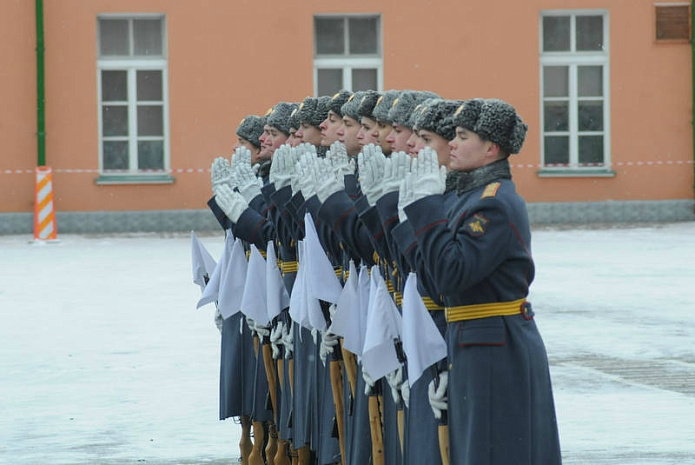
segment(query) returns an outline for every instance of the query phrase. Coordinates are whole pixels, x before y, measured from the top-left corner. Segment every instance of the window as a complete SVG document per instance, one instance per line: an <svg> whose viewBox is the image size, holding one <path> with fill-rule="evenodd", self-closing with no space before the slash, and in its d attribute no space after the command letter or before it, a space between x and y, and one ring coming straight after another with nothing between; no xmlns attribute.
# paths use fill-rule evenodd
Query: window
<svg viewBox="0 0 695 465"><path fill-rule="evenodd" d="M656 42L689 41L691 32L690 27L691 15L689 3L671 3L667 4L656 4L655 7Z"/></svg>
<svg viewBox="0 0 695 465"><path fill-rule="evenodd" d="M107 16L98 18L98 70L100 149L100 170L103 177L136 175L138 179L156 181L169 167L166 37L164 17L159 14L133 17Z"/></svg>
<svg viewBox="0 0 695 465"><path fill-rule="evenodd" d="M314 91L316 96L333 95L341 89L356 91L363 90L381 90L383 86L383 72L381 28L380 16L315 16L314 21Z"/></svg>
<svg viewBox="0 0 695 465"><path fill-rule="evenodd" d="M600 171L605 173L610 166L608 84L609 61L608 46L608 16L606 12L564 12L544 12L541 17L541 68L542 162L544 172L570 170L591 174Z"/></svg>

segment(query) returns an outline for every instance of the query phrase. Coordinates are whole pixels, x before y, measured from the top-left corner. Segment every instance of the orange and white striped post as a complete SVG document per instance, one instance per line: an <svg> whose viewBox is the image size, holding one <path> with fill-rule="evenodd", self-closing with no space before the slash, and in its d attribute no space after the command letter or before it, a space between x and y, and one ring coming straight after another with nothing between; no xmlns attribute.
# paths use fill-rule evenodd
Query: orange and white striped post
<svg viewBox="0 0 695 465"><path fill-rule="evenodd" d="M57 229L54 208L52 178L52 170L50 167L40 166L35 168L36 180L34 211L34 241L57 240Z"/></svg>

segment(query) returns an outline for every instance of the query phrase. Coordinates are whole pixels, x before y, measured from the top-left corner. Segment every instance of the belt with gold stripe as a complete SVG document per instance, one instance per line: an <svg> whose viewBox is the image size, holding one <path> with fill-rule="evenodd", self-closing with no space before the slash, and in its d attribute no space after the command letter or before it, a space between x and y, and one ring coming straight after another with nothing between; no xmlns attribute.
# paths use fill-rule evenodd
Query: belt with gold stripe
<svg viewBox="0 0 695 465"><path fill-rule="evenodd" d="M421 296L422 300L427 310L432 311L437 311L444 310L444 307L438 305L430 298L425 296ZM403 298L402 293L396 291L392 293L395 304L400 307L402 306L402 300Z"/></svg>
<svg viewBox="0 0 695 465"><path fill-rule="evenodd" d="M526 299L522 298L514 301L467 305L445 308L446 314L446 319L449 323L453 322L499 316L509 316L519 314L526 316L524 312L526 307ZM530 304L528 310L530 313Z"/></svg>
<svg viewBox="0 0 695 465"><path fill-rule="evenodd" d="M425 306L429 311L435 311L444 310L445 308L435 303L431 298L426 296L422 296L422 299Z"/></svg>
<svg viewBox="0 0 695 465"><path fill-rule="evenodd" d="M266 252L261 250L258 250L262 257L265 259L267 258ZM246 252L246 256L247 260L249 259L251 254L251 250L247 250Z"/></svg>
<svg viewBox="0 0 695 465"><path fill-rule="evenodd" d="M281 273L284 275L288 273L296 273L298 270L298 262L296 261L283 261L280 263Z"/></svg>

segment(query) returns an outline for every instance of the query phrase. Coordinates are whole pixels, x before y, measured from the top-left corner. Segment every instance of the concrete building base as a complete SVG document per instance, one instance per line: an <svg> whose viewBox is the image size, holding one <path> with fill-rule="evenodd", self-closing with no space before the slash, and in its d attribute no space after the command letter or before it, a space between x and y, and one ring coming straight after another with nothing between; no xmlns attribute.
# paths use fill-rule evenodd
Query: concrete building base
<svg viewBox="0 0 695 465"><path fill-rule="evenodd" d="M607 223L638 223L695 221L695 200L667 200L663 201L621 201L558 203L528 203L529 216L532 225ZM209 209L193 210L139 211L56 212L56 218L58 233L92 234L105 233L209 231L219 230L219 225ZM0 213L0 235L19 234L33 234L33 213Z"/></svg>

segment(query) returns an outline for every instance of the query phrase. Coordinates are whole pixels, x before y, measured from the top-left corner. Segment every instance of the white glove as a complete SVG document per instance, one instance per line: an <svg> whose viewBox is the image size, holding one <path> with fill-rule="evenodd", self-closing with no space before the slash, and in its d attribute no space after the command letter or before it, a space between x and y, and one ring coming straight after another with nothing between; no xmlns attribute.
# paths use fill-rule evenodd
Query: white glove
<svg viewBox="0 0 695 465"><path fill-rule="evenodd" d="M325 365L326 360L329 355L332 354L335 347L339 342L339 336L332 332L329 327L322 335L322 339L319 354L322 361Z"/></svg>
<svg viewBox="0 0 695 465"><path fill-rule="evenodd" d="M411 170L414 176L413 183L413 193L415 200L431 195L444 193L446 182L446 166L439 166L437 152L430 147L426 147L419 152L417 159L412 160Z"/></svg>
<svg viewBox="0 0 695 465"><path fill-rule="evenodd" d="M247 165L251 168L251 153L249 149L243 146L239 146L235 151L231 159L231 165L234 170L241 165Z"/></svg>
<svg viewBox="0 0 695 465"><path fill-rule="evenodd" d="M345 190L344 180L344 176L342 175L337 179L330 165L330 162L325 159L319 159L317 158L314 163L313 172L315 177L316 193L321 203L325 202L328 197L341 190Z"/></svg>
<svg viewBox="0 0 695 465"><path fill-rule="evenodd" d="M363 366L362 371L362 375L365 382L365 395L368 396L370 395L375 385L375 381L369 374Z"/></svg>
<svg viewBox="0 0 695 465"><path fill-rule="evenodd" d="M308 144L303 144L291 148L291 153L293 162L292 166L290 183L292 191L293 196L301 191L300 180L303 178L296 165L298 163L299 163L305 152L315 153L315 147Z"/></svg>
<svg viewBox="0 0 695 465"><path fill-rule="evenodd" d="M403 368L401 365L399 368L389 373L385 376L391 389L391 392L394 403L398 404L400 402L401 398L400 390L403 384Z"/></svg>
<svg viewBox="0 0 695 465"><path fill-rule="evenodd" d="M277 325L274 327L270 333L270 341L272 349L272 355L273 359L280 359L280 345L282 344L284 323L282 321L278 321Z"/></svg>
<svg viewBox="0 0 695 465"><path fill-rule="evenodd" d="M384 166L384 174L382 183L383 189L383 194L385 194L398 191L403 180L406 174L410 172L410 166L411 160L409 155L404 152L400 151L391 154L391 156L385 159Z"/></svg>
<svg viewBox="0 0 695 465"><path fill-rule="evenodd" d="M217 189L217 193L215 197L215 200L218 205L232 222L236 223L241 215L248 207L248 203L240 193L233 191L229 185L220 185Z"/></svg>
<svg viewBox="0 0 695 465"><path fill-rule="evenodd" d="M247 316L245 319L248 327L252 334L253 335L255 331L255 321L251 318Z"/></svg>
<svg viewBox="0 0 695 465"><path fill-rule="evenodd" d="M404 210L405 207L414 201L413 198L413 189L412 185L413 181L413 174L409 172L405 174L399 189L399 193L398 204L397 203L399 221L403 222L407 220L407 216Z"/></svg>
<svg viewBox="0 0 695 465"><path fill-rule="evenodd" d="M428 393L430 404L436 419L441 419L443 411L448 409L448 399L446 393L448 382L448 371L444 371L439 374L439 384L435 389L435 383L436 379L433 379L430 383L428 389Z"/></svg>
<svg viewBox="0 0 695 465"><path fill-rule="evenodd" d="M301 192L305 200L307 200L313 196L316 192L313 170L313 165L316 155L306 151L295 165L295 170L294 175L297 179L296 183L298 188Z"/></svg>
<svg viewBox="0 0 695 465"><path fill-rule="evenodd" d="M261 339L270 336L270 331L269 327L265 326L262 325L257 322L254 321L254 329L255 331Z"/></svg>
<svg viewBox="0 0 695 465"><path fill-rule="evenodd" d="M344 177L345 175L354 174L355 170L355 161L349 157L344 144L339 141L335 141L331 145L329 149L326 153L326 159L330 161L331 168L336 178L340 179Z"/></svg>
<svg viewBox="0 0 695 465"><path fill-rule="evenodd" d="M216 326L220 333L222 333L223 329L224 319L221 314L219 310L217 308L214 317L214 319Z"/></svg>
<svg viewBox="0 0 695 465"><path fill-rule="evenodd" d="M269 174L269 181L274 184L276 189L278 190L286 186L290 185L292 170L294 166L294 161L290 145L284 144L276 150L273 156Z"/></svg>
<svg viewBox="0 0 695 465"><path fill-rule="evenodd" d="M263 184L262 179L258 178L250 164L243 163L238 165L237 169L237 173L239 185L238 187L239 191L247 202L251 202L255 197L261 194L261 188Z"/></svg>
<svg viewBox="0 0 695 465"><path fill-rule="evenodd" d="M360 188L367 198L368 203L372 206L376 206L376 202L383 194L383 188L384 168L386 159L382 152L381 147L370 144L363 148L363 150L358 156L358 161L360 176Z"/></svg>
<svg viewBox="0 0 695 465"><path fill-rule="evenodd" d="M225 184L230 184L232 173L231 167L229 162L226 158L222 157L217 157L213 162L211 166L211 180L212 190L215 196L217 192L216 190L220 185Z"/></svg>
<svg viewBox="0 0 695 465"><path fill-rule="evenodd" d="M283 327L282 342L285 348L285 358L290 359L292 355L294 348L294 340L293 327L293 323L291 323L287 326Z"/></svg>

